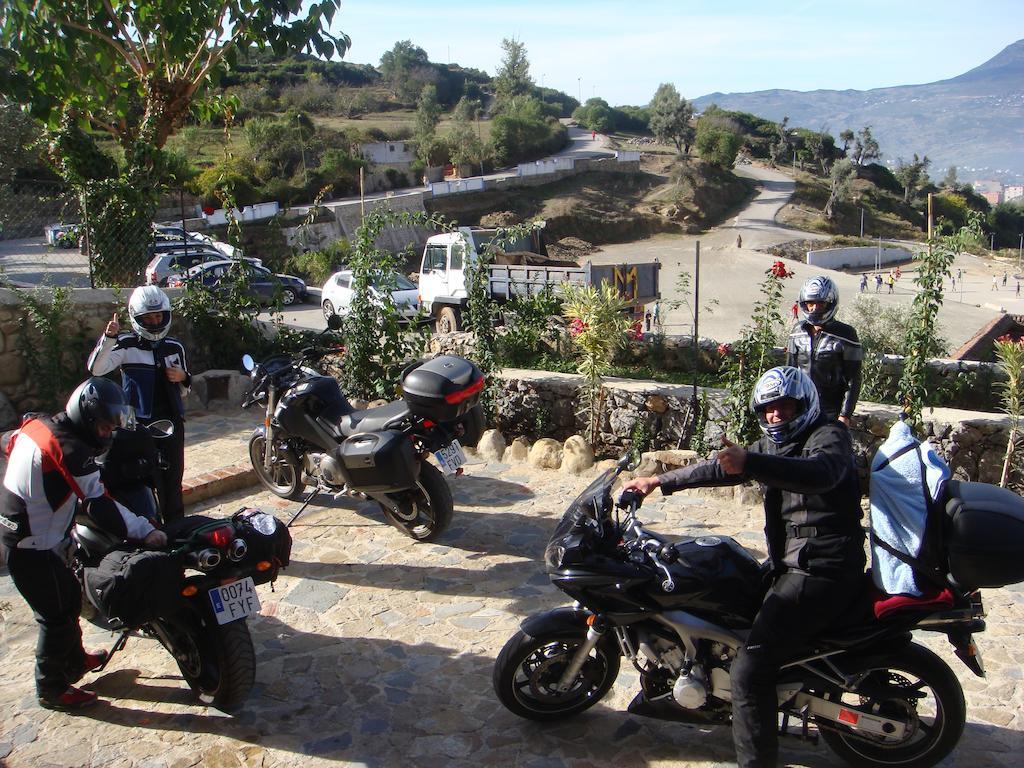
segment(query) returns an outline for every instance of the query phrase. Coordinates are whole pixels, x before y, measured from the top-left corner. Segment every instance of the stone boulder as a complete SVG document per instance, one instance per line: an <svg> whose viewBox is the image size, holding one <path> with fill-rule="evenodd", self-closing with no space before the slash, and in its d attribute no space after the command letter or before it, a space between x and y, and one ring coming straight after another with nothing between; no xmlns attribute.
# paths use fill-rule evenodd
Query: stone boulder
<svg viewBox="0 0 1024 768"><path fill-rule="evenodd" d="M524 462L528 460L530 451L529 443L525 437L520 436L515 438L505 451L503 457L504 463Z"/></svg>
<svg viewBox="0 0 1024 768"><path fill-rule="evenodd" d="M563 451L563 447L561 443L551 438L541 438L534 443L529 452L528 460L530 465L536 468L551 469L558 469L562 463Z"/></svg>
<svg viewBox="0 0 1024 768"><path fill-rule="evenodd" d="M477 454L482 458L489 461L500 461L503 459L507 445L505 439L500 431L496 429L489 429L484 432L476 448Z"/></svg>
<svg viewBox="0 0 1024 768"><path fill-rule="evenodd" d="M578 435L573 435L568 438L563 445L563 451L561 465L561 471L573 474L578 474L591 468L594 463L594 453L591 447L584 438Z"/></svg>

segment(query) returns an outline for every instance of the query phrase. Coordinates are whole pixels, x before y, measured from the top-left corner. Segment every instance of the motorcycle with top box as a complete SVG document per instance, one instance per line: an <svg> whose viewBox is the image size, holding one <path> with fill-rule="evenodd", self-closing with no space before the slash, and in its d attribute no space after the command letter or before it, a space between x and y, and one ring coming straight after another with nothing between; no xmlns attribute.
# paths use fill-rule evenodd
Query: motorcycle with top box
<svg viewBox="0 0 1024 768"><path fill-rule="evenodd" d="M403 533L419 541L432 541L448 527L453 513L453 500L444 475L458 473L466 459L462 446L475 447L484 426L480 399L485 379L477 366L462 357L445 355L407 367L402 378L402 398L374 408L359 410L353 408L333 377L320 372L315 366L332 350L310 346L294 356L276 355L258 364L247 354L242 362L254 382L243 403L243 409L259 403L265 407L265 422L254 431L249 442L250 459L259 480L267 489L284 498L297 499L304 495L306 484L313 486L291 524L319 492L375 500L389 522ZM433 454L437 467L426 460Z"/></svg>

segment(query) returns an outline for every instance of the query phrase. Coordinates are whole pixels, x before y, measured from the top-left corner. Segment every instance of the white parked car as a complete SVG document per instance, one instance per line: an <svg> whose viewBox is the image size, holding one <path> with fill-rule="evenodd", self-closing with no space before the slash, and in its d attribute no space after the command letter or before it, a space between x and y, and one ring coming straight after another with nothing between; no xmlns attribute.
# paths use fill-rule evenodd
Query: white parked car
<svg viewBox="0 0 1024 768"><path fill-rule="evenodd" d="M322 286L321 303L325 319L335 314L345 316L350 312L353 295L353 272L345 268L333 274ZM419 313L419 299L417 286L402 274L393 273L391 295L403 321L414 321ZM371 283L371 293L380 296L380 291Z"/></svg>

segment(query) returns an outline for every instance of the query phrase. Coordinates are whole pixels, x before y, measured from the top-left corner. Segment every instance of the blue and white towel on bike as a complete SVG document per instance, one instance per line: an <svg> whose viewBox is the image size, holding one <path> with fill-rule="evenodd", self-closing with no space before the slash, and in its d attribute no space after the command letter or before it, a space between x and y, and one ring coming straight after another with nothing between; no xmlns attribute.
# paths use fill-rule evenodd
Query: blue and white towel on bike
<svg viewBox="0 0 1024 768"><path fill-rule="evenodd" d="M887 594L923 595L912 565L901 560L875 543L876 538L912 558L918 558L921 554L929 513L951 474L949 468L928 442L921 443L914 437L908 424L900 420L890 428L889 437L879 448L872 460L870 482L870 521L872 533L871 559L873 579L876 586Z"/></svg>

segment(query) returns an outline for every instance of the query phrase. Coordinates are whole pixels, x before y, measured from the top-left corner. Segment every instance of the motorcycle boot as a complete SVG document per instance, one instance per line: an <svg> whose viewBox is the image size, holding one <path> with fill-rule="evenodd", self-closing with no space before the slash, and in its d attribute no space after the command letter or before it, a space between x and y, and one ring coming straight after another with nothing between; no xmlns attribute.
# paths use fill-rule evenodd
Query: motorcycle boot
<svg viewBox="0 0 1024 768"><path fill-rule="evenodd" d="M98 700L97 694L70 686L58 696L38 696L38 704L44 708L64 712L74 712L95 704Z"/></svg>

